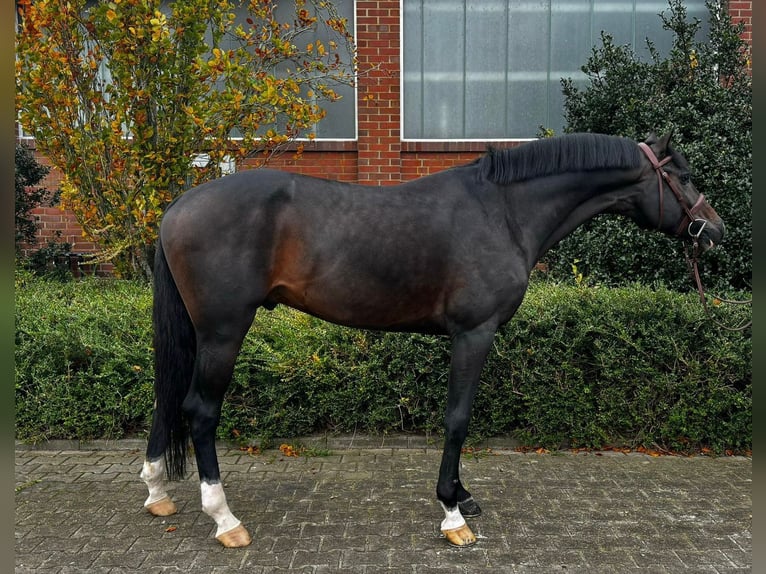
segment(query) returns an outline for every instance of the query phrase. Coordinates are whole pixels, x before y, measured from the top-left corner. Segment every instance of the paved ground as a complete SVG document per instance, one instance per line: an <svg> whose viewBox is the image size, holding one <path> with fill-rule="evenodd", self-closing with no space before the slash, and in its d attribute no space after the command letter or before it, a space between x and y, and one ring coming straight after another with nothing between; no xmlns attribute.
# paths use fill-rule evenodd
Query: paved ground
<svg viewBox="0 0 766 574"><path fill-rule="evenodd" d="M286 457L278 449L253 456L237 450L219 449L229 504L253 534L253 544L245 549L224 549L215 540L213 522L201 513L196 477L170 486L180 512L171 518L153 518L141 508L147 492L139 479L143 446L125 442L88 449L49 444L46 451L16 446L16 573L72 573L182 572L195 574L299 572L317 574L398 572L411 574L444 573L537 573L560 572L615 573L714 573L749 572L752 562L751 511L752 459L741 457L654 457L638 454L521 454L503 448L464 457L462 477L485 511L481 517L467 520L480 540L471 549L457 550L447 546L437 527L443 515L433 496L440 452L432 446L372 438L352 445L337 445L326 456Z"/></svg>

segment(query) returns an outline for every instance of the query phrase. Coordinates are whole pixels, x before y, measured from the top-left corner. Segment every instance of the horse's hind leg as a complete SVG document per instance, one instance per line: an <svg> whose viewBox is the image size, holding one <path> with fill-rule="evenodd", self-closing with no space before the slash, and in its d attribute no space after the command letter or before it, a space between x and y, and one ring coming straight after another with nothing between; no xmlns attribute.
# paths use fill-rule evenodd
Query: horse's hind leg
<svg viewBox="0 0 766 574"><path fill-rule="evenodd" d="M140 475L149 490L149 495L143 506L154 516L168 516L176 513L177 509L175 504L171 499L166 489L165 482L165 465L163 457L159 456L153 460L147 457L144 462Z"/></svg>
<svg viewBox="0 0 766 574"><path fill-rule="evenodd" d="M215 327L209 330L198 329L198 350L191 387L183 403L183 409L188 419L201 485L202 510L215 521L217 526L216 537L225 547L240 547L250 544L251 538L247 530L229 509L222 485L216 451L215 438L225 391L230 383L236 358L246 331L252 321L253 315L227 319L219 318Z"/></svg>
<svg viewBox="0 0 766 574"><path fill-rule="evenodd" d="M165 479L166 469L164 454L168 446L167 431L162 425L162 421L157 421L160 416L155 403L155 409L153 415L154 419L150 434L145 458L140 475L149 490L149 495L143 506L154 516L168 516L177 513L177 507L167 492Z"/></svg>

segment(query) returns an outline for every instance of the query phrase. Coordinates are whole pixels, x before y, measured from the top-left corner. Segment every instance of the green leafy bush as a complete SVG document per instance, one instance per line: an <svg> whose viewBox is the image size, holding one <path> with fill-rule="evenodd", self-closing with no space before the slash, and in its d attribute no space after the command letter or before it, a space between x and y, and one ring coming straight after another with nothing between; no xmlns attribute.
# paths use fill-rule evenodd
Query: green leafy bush
<svg viewBox="0 0 766 574"><path fill-rule="evenodd" d="M110 279L62 282L48 279L36 279L28 272L17 273L16 282L15 378L17 438L29 441L62 438L84 439L103 438L120 438L145 431L149 423L153 397L153 362L151 348L151 293L145 285Z"/></svg>
<svg viewBox="0 0 766 574"><path fill-rule="evenodd" d="M529 446L661 445L673 449L712 448L717 451L751 449L751 341L749 333L723 331L709 324L695 296L634 286L611 289L534 282L514 320L499 332L484 370L470 428L472 438L514 434ZM280 306L272 312L261 311L245 341L225 403L218 437L251 441L303 435L314 432L441 432L448 372L449 342L443 337L354 330L333 325ZM151 293L145 285L116 280L88 279L63 284L22 276L16 297L16 430L18 439L33 441L48 438L115 438L146 434L152 405ZM716 310L722 320L733 321L732 313L748 312L723 306Z"/></svg>
<svg viewBox="0 0 766 574"><path fill-rule="evenodd" d="M588 78L582 88L570 79L562 80L567 132L586 131L621 135L642 141L651 130L661 134L673 130L673 145L686 156L694 171L693 179L698 190L704 193L726 224L726 236L720 246L706 254L702 263L707 287L722 291L751 289L752 271L752 83L749 46L740 36L742 25L733 25L724 2L708 2L710 33L706 43L694 39L700 25L699 20L687 21L685 8L681 0L670 0L670 10L661 16L664 28L673 36L673 48L665 58L650 44L651 61L641 61L628 46L616 46L611 36L602 33L602 45L596 49L582 69ZM580 227L545 258L554 276L565 277L574 258L582 260L580 267L589 278L606 285L624 284L636 281L649 285L663 284L678 290L693 289L678 242L654 232L642 231L618 217L604 216Z"/></svg>
<svg viewBox="0 0 766 574"><path fill-rule="evenodd" d="M17 144L15 150L15 251L17 256L20 252L22 244L35 244L38 225L30 211L42 204L48 195L48 191L43 187L37 186L47 175L50 168L37 162L32 151L25 144Z"/></svg>
<svg viewBox="0 0 766 574"><path fill-rule="evenodd" d="M60 231L55 232L56 240L49 239L46 245L33 250L36 244L39 225L31 210L44 205L53 205L58 202L59 191L51 193L45 188L39 186L51 169L37 162L32 151L24 144L17 144L15 150L15 253L17 264L31 270L40 275L46 275L64 280L72 276L68 266L64 261L65 254L72 248L68 242L59 242Z"/></svg>

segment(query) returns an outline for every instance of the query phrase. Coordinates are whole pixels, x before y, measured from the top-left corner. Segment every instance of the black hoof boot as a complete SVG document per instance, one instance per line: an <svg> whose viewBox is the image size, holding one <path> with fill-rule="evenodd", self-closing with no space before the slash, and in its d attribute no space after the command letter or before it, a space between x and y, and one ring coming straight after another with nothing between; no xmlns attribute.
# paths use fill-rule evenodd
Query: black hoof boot
<svg viewBox="0 0 766 574"><path fill-rule="evenodd" d="M458 502L458 506L462 516L465 518L476 517L480 516L482 513L480 506L476 503L472 496L470 496L466 499Z"/></svg>

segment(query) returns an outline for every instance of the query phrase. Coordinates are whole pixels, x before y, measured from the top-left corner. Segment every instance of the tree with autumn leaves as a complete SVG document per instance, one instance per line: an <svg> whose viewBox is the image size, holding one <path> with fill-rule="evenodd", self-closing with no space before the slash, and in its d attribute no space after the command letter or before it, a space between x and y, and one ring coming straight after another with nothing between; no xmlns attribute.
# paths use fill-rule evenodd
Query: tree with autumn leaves
<svg viewBox="0 0 766 574"><path fill-rule="evenodd" d="M332 3L318 0L290 0L290 17L279 16L274 0L110 0L20 0L16 48L16 104L20 125L35 138L37 146L63 174L61 206L73 210L86 236L101 246L103 259L111 260L122 276L151 276L151 258L161 215L170 202L192 186L221 175L221 166L230 160L240 164L246 159L260 166L296 139L312 139L314 126L326 115L323 106L339 98L332 86L354 81L354 45L345 20L339 17ZM317 29L326 28L330 41L317 40Z"/></svg>

